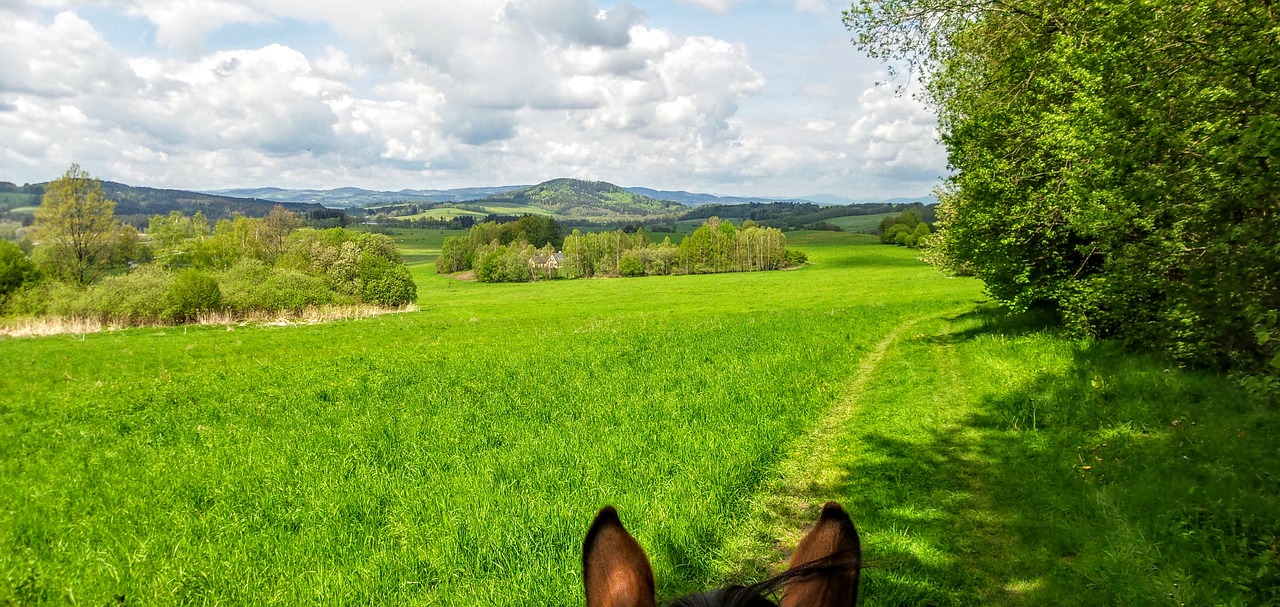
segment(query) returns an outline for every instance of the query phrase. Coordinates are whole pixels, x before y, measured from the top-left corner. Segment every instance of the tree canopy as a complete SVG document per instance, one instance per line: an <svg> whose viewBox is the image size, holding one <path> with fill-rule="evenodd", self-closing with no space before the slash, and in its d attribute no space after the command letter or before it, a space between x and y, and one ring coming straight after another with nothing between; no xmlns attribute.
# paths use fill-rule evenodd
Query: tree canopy
<svg viewBox="0 0 1280 607"><path fill-rule="evenodd" d="M1280 23L1280 10L1270 2L1083 0L858 0L844 16L860 47L919 76L939 116L941 134L955 172L943 192L934 256L950 267L969 269L984 281L992 295L1016 307L1049 306L1075 331L1159 347L1184 361L1253 372L1280 373L1280 323L1280 175L1274 160L1280 157Z"/></svg>
<svg viewBox="0 0 1280 607"><path fill-rule="evenodd" d="M35 239L39 244L41 258L51 270L67 279L83 283L91 282L109 260L119 227L114 218L115 203L104 196L100 181L93 178L76 164L72 165L62 177L50 183L45 189L40 206L35 213Z"/></svg>

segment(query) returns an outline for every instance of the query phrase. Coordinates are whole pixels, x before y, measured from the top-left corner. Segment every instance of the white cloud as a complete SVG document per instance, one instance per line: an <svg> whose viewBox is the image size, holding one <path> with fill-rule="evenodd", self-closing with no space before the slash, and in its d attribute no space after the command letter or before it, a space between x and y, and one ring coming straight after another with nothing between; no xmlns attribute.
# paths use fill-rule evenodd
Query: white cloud
<svg viewBox="0 0 1280 607"><path fill-rule="evenodd" d="M683 2L714 13L723 15L728 13L740 0L680 0Z"/></svg>
<svg viewBox="0 0 1280 607"><path fill-rule="evenodd" d="M874 86L864 90L859 100L859 113L848 132L847 141L863 159L862 170L869 173L903 172L928 174L945 165L945 150L936 142L937 120L924 104L912 97L895 95L891 86Z"/></svg>
<svg viewBox="0 0 1280 607"><path fill-rule="evenodd" d="M48 179L74 160L109 178L156 186L205 187L248 185L431 187L531 182L566 175L661 187L732 189L777 188L792 182L843 190L854 172L915 181L944 162L933 138L934 120L919 104L873 89L849 98L850 87L828 81L790 85L795 92L761 112L770 83L756 66L746 45L702 35L684 35L648 22L638 9L625 2L602 7L596 0L499 0L347 3L334 0L127 0L128 12L152 23L158 48L120 52L74 8L79 0L53 0L72 8L55 15L31 11L0 22L0 156L8 167L32 167L0 179ZM279 42L245 46L204 51L206 36L222 28L282 27L301 18L337 34L304 51ZM702 2L710 10L730 10L733 1Z"/></svg>
<svg viewBox="0 0 1280 607"><path fill-rule="evenodd" d="M243 3L232 0L171 0L155 1L137 0L129 7L132 14L144 16L157 26L156 39L161 46L192 52L200 49L205 37L227 25L245 23L260 24L270 20L266 15Z"/></svg>
<svg viewBox="0 0 1280 607"><path fill-rule="evenodd" d="M19 92L48 96L70 96L87 92L126 94L139 84L107 42L91 25L72 12L60 12L46 25L21 16L0 22L0 93Z"/></svg>

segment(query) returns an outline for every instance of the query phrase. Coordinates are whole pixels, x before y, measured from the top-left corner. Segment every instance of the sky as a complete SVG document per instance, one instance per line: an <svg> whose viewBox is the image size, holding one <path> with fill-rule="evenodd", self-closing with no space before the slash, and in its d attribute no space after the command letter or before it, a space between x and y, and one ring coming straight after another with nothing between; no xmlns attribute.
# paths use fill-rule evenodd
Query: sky
<svg viewBox="0 0 1280 607"><path fill-rule="evenodd" d="M424 189L530 184L564 176L651 188L746 196L799 196L823 193L863 200L928 195L948 171L932 112L909 94L897 95L884 65L857 52L840 18L847 4L829 0L361 0L0 0L0 180L21 184L54 180L73 162L100 179L153 187L202 190L242 187Z"/></svg>

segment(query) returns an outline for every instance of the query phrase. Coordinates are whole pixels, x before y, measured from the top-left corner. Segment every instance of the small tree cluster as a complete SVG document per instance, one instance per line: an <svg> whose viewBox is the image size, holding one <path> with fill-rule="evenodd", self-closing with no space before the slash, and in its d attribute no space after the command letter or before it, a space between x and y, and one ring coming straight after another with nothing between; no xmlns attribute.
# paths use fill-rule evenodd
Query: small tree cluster
<svg viewBox="0 0 1280 607"><path fill-rule="evenodd" d="M909 209L894 217L885 217L879 224L879 234L881 243L901 245L917 249L931 232L927 223L923 222L918 212L913 209Z"/></svg>
<svg viewBox="0 0 1280 607"><path fill-rule="evenodd" d="M713 216L680 243L679 268L680 273L691 274L772 270L801 265L806 261L801 252L786 250L785 236L779 229L762 227L746 221L741 229L736 228L730 223Z"/></svg>
<svg viewBox="0 0 1280 607"><path fill-rule="evenodd" d="M785 249L785 237L780 230L760 227L749 221L740 229L714 216L677 246L668 237L659 243L652 243L643 229L585 233L576 229L563 239L562 252L558 254L550 241L540 247L525 239L503 242L504 226L487 223L474 226L467 236L447 238L437 261L437 272L448 273L474 269L478 280L485 282L517 282L562 277L571 279L599 276L624 277L766 270L802 265L805 261L803 253Z"/></svg>
<svg viewBox="0 0 1280 607"><path fill-rule="evenodd" d="M532 246L536 249L552 246L552 251L564 241L559 224L549 216L525 215L513 222L503 223L488 221L472 226L466 237L450 237L443 242L441 254L436 261L437 272L443 274L463 271L475 268L480 259L481 249L485 248L484 255L490 255L499 247L504 247L503 255L510 253L507 249L516 248L522 255L527 246Z"/></svg>
<svg viewBox="0 0 1280 607"><path fill-rule="evenodd" d="M210 270L226 270L242 258L251 257L270 264L284 251L287 237L303 226L303 219L280 206L275 206L265 218L251 218L237 215L232 219L222 219L212 226L200 212L189 218L176 210L167 216L152 216L147 231L155 260L166 268L175 269L187 267Z"/></svg>
<svg viewBox="0 0 1280 607"><path fill-rule="evenodd" d="M303 229L303 218L278 206L262 219L238 216L211 224L200 212L191 218L179 212L151 218L145 241L132 228L120 226L113 218L114 203L102 196L100 184L73 165L65 176L49 185L36 222L34 250L31 258L17 245L0 241L0 312L30 316L55 315L133 324L156 322L188 322L210 312L299 311L309 306L363 303L395 307L417 300L416 286L389 237L334 228L325 230Z"/></svg>

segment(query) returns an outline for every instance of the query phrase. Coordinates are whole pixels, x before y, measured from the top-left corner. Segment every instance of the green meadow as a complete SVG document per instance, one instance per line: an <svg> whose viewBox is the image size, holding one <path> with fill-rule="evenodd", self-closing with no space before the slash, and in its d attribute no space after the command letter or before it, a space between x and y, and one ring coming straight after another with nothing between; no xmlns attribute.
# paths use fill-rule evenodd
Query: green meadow
<svg viewBox="0 0 1280 607"><path fill-rule="evenodd" d="M900 213L882 213L880 214L846 216L833 218L825 221L840 227L846 231L854 232L869 233L878 228L882 220L888 217L897 217Z"/></svg>
<svg viewBox="0 0 1280 607"><path fill-rule="evenodd" d="M875 237L844 233L790 233L788 244L807 253L812 264L795 271L482 285L435 274L432 261L448 231L393 230L419 286L419 312L319 325L181 327L0 341L0 602L11 604L206 604L581 605L579 544L596 509L613 503L653 560L660 599L768 573L824 499L841 499L860 527L871 564L864 577L864 604L1268 604L1280 580L1280 437L1275 404L1222 377L1192 373L1100 344L1067 339L1037 323L990 309L976 280L940 276L904 248L878 245Z"/></svg>
<svg viewBox="0 0 1280 607"><path fill-rule="evenodd" d="M414 215L398 218L407 220L418 219L450 219L461 216L468 215L480 218L486 217L488 214L509 215L515 216L528 214L550 216L554 214L540 207L532 205L512 203L492 203L481 205L485 212L453 207L441 207L433 209Z"/></svg>

